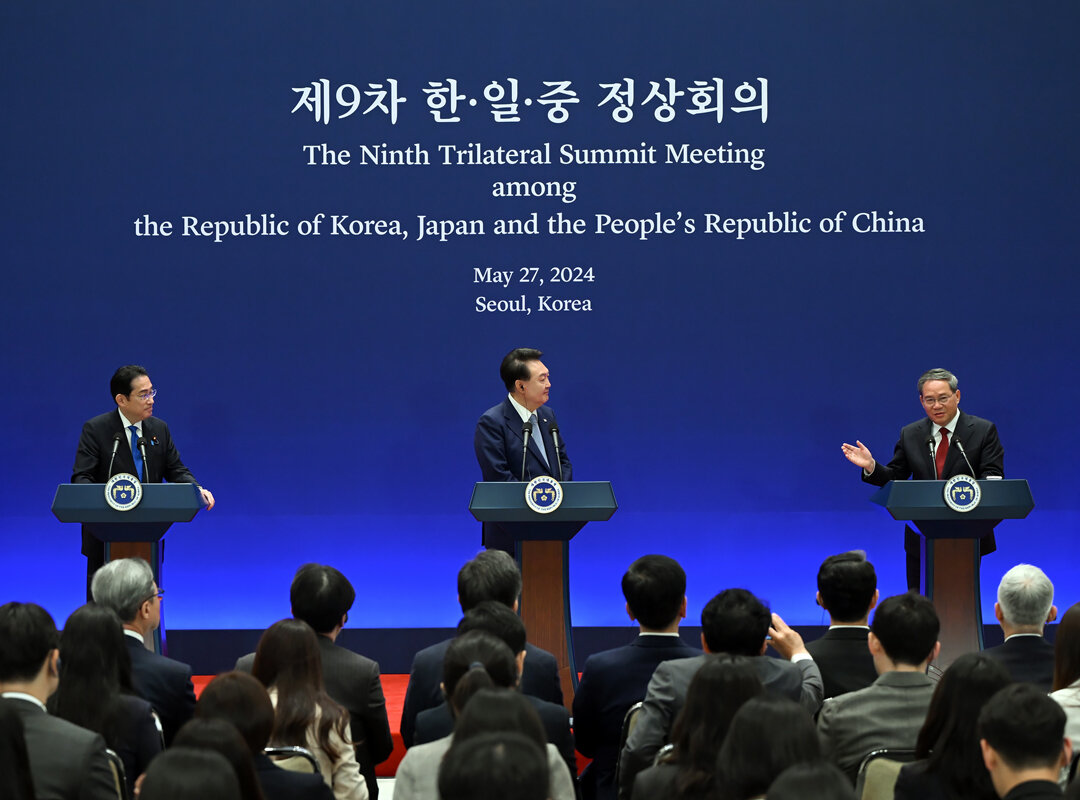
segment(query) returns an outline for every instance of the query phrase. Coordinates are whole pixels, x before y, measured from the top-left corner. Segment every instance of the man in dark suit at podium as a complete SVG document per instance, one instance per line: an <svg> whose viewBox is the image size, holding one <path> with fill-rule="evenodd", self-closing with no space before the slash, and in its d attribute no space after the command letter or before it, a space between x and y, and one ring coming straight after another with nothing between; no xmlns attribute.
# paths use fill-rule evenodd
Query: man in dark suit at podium
<svg viewBox="0 0 1080 800"><path fill-rule="evenodd" d="M1057 608L1053 604L1054 586L1043 571L1033 565L1020 564L1007 571L999 583L995 614L1005 636L1004 644L986 650L987 654L999 660L1009 671L1015 681L1032 683L1049 693L1053 682L1054 662L1054 646L1043 637L1044 625L1057 619Z"/></svg>
<svg viewBox="0 0 1080 800"><path fill-rule="evenodd" d="M543 352L530 348L516 348L505 356L500 367L500 375L508 392L507 398L484 413L478 421L474 437L474 446L483 481L528 481L538 476L547 475L562 481L572 480L572 466L567 456L553 410L545 407L551 386L548 368L540 360ZM502 549L513 554L514 540L495 524L485 523L483 527L483 542L486 547ZM525 426L531 429L527 449L525 445Z"/></svg>
<svg viewBox="0 0 1080 800"><path fill-rule="evenodd" d="M842 443L842 452L850 462L862 468L862 480L880 487L893 480L945 480L959 474L971 474L975 479L1003 478L1003 451L995 425L990 421L964 413L958 409L960 394L957 377L945 369L931 369L918 379L919 400L927 417L903 427L891 461L884 466L875 460L870 450L858 439L854 445ZM909 588L919 588L919 537L908 528L905 537ZM996 549L992 535L982 539L981 553L985 555Z"/></svg>
<svg viewBox="0 0 1080 800"><path fill-rule="evenodd" d="M143 366L127 365L116 370L110 382L110 390L117 408L93 418L85 423L80 436L71 483L105 483L115 474L125 472L136 475L142 482L199 483L184 465L172 441L168 426L162 421L152 417L156 392ZM104 544L89 534L84 526L82 551L88 560L88 593L93 574L104 562ZM200 487L201 495L208 509L214 506L214 498L210 490ZM138 443L140 439L145 439L146 465Z"/></svg>

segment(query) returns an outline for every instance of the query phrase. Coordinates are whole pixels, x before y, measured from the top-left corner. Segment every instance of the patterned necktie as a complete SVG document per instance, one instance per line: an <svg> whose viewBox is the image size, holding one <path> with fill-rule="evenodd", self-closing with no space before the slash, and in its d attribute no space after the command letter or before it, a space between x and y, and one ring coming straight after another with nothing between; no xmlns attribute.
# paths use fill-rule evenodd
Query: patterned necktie
<svg viewBox="0 0 1080 800"><path fill-rule="evenodd" d="M532 435L537 446L545 466L550 467L548 460L537 414L533 412L530 418L533 426L533 433Z"/></svg>
<svg viewBox="0 0 1080 800"><path fill-rule="evenodd" d="M129 428L131 432L131 444L135 466L140 480L144 480L144 468L142 456L138 444L138 430L136 425L130 425Z"/></svg>
<svg viewBox="0 0 1080 800"><path fill-rule="evenodd" d="M941 441L936 451L936 466L938 479L944 479L944 467L949 448L948 430L943 427L940 430Z"/></svg>

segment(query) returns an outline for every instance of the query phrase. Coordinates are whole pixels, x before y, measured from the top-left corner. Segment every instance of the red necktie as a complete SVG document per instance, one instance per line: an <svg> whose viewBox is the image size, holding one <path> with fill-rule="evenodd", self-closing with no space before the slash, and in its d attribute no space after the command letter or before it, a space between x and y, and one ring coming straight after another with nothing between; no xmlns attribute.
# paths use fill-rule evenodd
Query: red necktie
<svg viewBox="0 0 1080 800"><path fill-rule="evenodd" d="M940 428L941 441L936 451L936 466L938 479L944 479L944 467L949 448L948 431L945 427Z"/></svg>

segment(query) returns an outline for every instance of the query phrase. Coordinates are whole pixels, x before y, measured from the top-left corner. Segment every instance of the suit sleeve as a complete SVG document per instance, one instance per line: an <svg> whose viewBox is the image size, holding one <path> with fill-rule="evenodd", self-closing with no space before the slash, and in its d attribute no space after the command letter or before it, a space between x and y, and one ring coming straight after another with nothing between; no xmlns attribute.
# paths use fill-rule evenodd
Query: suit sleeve
<svg viewBox="0 0 1080 800"><path fill-rule="evenodd" d="M474 448L484 481L518 481L519 479L511 470L507 457L504 441L498 421L485 413L478 421L474 436Z"/></svg>
<svg viewBox="0 0 1080 800"><path fill-rule="evenodd" d="M385 698L381 684L378 664L374 663L372 673L369 679L368 698L367 709L363 719L363 725L368 751L375 765L384 761L390 756L393 749L393 741L386 710Z"/></svg>
<svg viewBox="0 0 1080 800"><path fill-rule="evenodd" d="M635 725L622 752L618 781L618 797L622 800L630 799L636 774L650 765L656 753L663 745L671 727L675 698L674 685L667 663L660 663L649 682L645 699Z"/></svg>
<svg viewBox="0 0 1080 800"><path fill-rule="evenodd" d="M103 737L97 736L87 751L83 779L80 784L78 800L117 800L118 796L117 783L111 766L105 752L105 743Z"/></svg>
<svg viewBox="0 0 1080 800"><path fill-rule="evenodd" d="M599 715L596 706L596 693L593 683L588 660L587 660L573 702L574 736L577 749L584 755L591 758L595 756L597 744Z"/></svg>
<svg viewBox="0 0 1080 800"><path fill-rule="evenodd" d="M907 455L903 433L894 448L893 459L885 467L876 461L874 471L869 475L863 474L863 480L874 485L881 486L893 480L907 480L913 473Z"/></svg>
<svg viewBox="0 0 1080 800"><path fill-rule="evenodd" d="M86 422L83 427L80 436L71 481L73 483L90 483L103 482L98 479L101 461L101 449L100 444L94 435L90 422Z"/></svg>
<svg viewBox="0 0 1080 800"><path fill-rule="evenodd" d="M800 695L800 702L812 716L816 715L821 707L823 700L823 681L819 667L812 658L805 658L795 662L802 675L802 685Z"/></svg>
<svg viewBox="0 0 1080 800"><path fill-rule="evenodd" d="M164 426L162 440L157 446L165 447L163 473L161 477L171 483L184 483L199 484L196 479L183 463L175 446L168 428Z"/></svg>
<svg viewBox="0 0 1080 800"><path fill-rule="evenodd" d="M995 425L990 423L980 454L979 465L979 479L991 476L1003 477L1003 462L1004 454Z"/></svg>

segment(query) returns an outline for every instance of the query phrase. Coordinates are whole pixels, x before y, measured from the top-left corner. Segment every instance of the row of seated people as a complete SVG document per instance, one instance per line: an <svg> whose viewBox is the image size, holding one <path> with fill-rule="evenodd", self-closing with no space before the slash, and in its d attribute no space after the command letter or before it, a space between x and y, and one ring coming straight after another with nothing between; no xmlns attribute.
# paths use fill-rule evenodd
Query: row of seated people
<svg viewBox="0 0 1080 800"><path fill-rule="evenodd" d="M916 660L911 647L920 640L910 631L889 634L891 615L878 610L874 625L883 635L871 634L868 619L877 601L876 576L862 553L827 558L818 573L818 601L830 614L832 625L823 638L804 646L801 637L746 590L729 590L714 597L702 612L702 652L681 643L677 627L686 614L685 574L676 562L663 556L645 556L634 563L622 579L628 614L639 623L641 634L632 644L588 659L574 704L574 732L564 709L554 657L528 643L516 609L522 581L513 560L499 551L486 551L467 563L458 574L458 598L465 615L458 633L481 630L498 637L514 655L516 680L497 673L499 687L515 685L530 699L574 783L574 747L594 759L576 790L590 797L614 798L622 719L631 704L645 698L641 718L623 753L620 796L630 798L635 776L670 738L692 678L713 653L750 658L766 690L798 701L808 715L815 715L830 758L850 774L866 748L914 746L934 687L925 674L937 646ZM310 564L300 568L289 591L295 620L282 620L265 633L257 652L239 660L236 668L255 673L279 707L283 696L289 722L272 731L274 742L313 745L328 783L341 800L378 796L373 770L393 749L376 663L335 644L356 594L346 578L332 567ZM160 623L160 593L146 564L134 558L111 562L94 576L94 601L70 617L60 643L61 662L42 665L63 690L43 694L57 715L104 735L123 758L130 781L140 774L162 745L153 728L152 706L169 745L195 706L189 667L149 652L142 643ZM1038 569L1021 564L1002 579L995 610L1006 636L1006 644L987 652L1007 666L1013 678L1056 687L1055 698L1070 710L1070 733L1074 734L1080 677L1080 630L1080 611L1074 606L1058 626L1058 671L1054 674L1054 647L1042 638L1042 624L1055 617L1050 583ZM416 654L400 727L406 746L444 739L453 729L453 706L445 702L455 683L448 639ZM938 622L929 602L912 594L894 598L908 620L932 620L935 644ZM890 694L909 698L896 707L908 715L902 725L891 711L863 713ZM6 664L0 672L0 690L24 695ZM880 741L867 721L886 716ZM781 658L765 657L766 635ZM27 612L38 607L10 604L3 609ZM23 663L18 677L28 680L30 667ZM351 765L329 754L355 756ZM67 772L44 769L52 780Z"/></svg>

